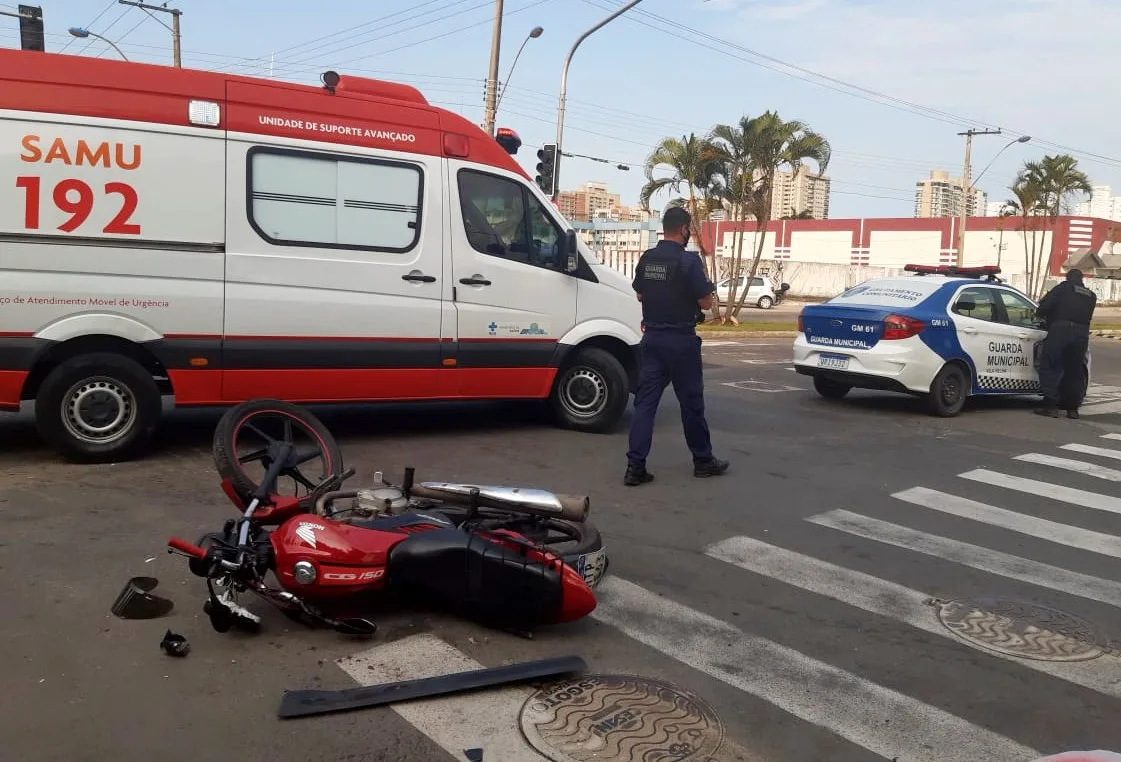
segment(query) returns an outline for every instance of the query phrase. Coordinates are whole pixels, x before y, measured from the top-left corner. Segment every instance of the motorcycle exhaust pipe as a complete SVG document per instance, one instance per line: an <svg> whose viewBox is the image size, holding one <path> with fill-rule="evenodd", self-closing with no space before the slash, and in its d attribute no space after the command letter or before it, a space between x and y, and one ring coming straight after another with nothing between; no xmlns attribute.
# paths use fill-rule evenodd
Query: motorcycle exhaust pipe
<svg viewBox="0 0 1121 762"><path fill-rule="evenodd" d="M589 496L557 493L539 489L498 486L475 485L441 482L425 482L412 488L411 493L415 496L467 505L475 502L481 507L528 514L577 522L585 522L590 511L590 500Z"/></svg>

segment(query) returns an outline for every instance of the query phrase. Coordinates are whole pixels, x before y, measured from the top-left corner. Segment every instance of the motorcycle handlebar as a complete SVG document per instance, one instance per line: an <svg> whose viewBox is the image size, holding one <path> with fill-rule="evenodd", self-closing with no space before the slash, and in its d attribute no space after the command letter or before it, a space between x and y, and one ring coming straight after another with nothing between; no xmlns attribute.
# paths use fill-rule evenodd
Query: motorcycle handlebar
<svg viewBox="0 0 1121 762"><path fill-rule="evenodd" d="M198 546L175 537L170 537L167 542L169 549L174 549L193 557L200 559L206 559L206 551Z"/></svg>
<svg viewBox="0 0 1121 762"><path fill-rule="evenodd" d="M560 505L559 509L555 510L535 505L513 501L492 499L482 495L468 495L430 489L416 484L409 492L413 496L462 505L476 504L480 506L502 511L528 514L577 522L585 521L590 509L590 500L588 496L553 493Z"/></svg>

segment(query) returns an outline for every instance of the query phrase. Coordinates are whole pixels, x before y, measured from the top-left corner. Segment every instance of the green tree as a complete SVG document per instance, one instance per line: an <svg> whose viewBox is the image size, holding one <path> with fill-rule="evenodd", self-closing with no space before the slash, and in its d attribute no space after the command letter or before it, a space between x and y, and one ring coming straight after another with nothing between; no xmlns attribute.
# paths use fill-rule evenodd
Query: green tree
<svg viewBox="0 0 1121 762"><path fill-rule="evenodd" d="M756 219L757 243L745 283L749 284L756 274L766 239L766 226L772 215L774 180L778 171L788 169L796 175L805 162L812 161L816 166L818 175L825 173L831 158L831 145L827 139L800 120L785 121L776 112L767 111L756 117L743 117L734 125L719 125L713 129L713 136L723 155L725 187L730 189L737 220L743 222L749 212ZM735 290L734 282L729 297L730 311L725 313L725 321L738 322L737 317L745 302L748 289L736 301ZM742 232L733 259L732 274L738 274L742 269Z"/></svg>

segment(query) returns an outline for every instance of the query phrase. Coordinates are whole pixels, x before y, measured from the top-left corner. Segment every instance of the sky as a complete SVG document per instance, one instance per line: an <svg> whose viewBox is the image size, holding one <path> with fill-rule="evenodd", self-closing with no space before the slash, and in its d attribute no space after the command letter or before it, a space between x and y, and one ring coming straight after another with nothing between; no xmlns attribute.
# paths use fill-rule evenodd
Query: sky
<svg viewBox="0 0 1121 762"><path fill-rule="evenodd" d="M785 119L801 119L832 144L830 218L912 216L915 184L935 168L962 174L965 129L1003 129L1003 134L974 137L972 163L977 185L995 202L1009 197L1008 187L1024 161L1064 152L1074 156L1093 184L1110 185L1121 196L1121 100L1111 94L1119 62L1116 46L1121 37L1121 3L1116 0L645 0L585 39L572 57L568 80L563 151L608 160L563 157L562 188L600 180L633 205L644 182L643 164L653 147L665 137L707 133L713 126L774 109ZM183 66L318 84L321 71L330 70L415 84L429 100L481 124L492 37L495 0L336 0L314 3L285 0L180 0ZM497 125L514 128L525 142L517 158L532 176L538 146L555 139L560 76L565 56L580 35L625 3L621 0L505 0L498 76L509 83L499 104ZM172 64L171 17L106 0L30 0L43 6L47 51L104 57L119 55L99 39L70 37L69 27L85 27L114 41L130 60ZM17 20L0 16L0 46L19 47ZM539 24L545 32L527 42L512 74L509 67L530 30ZM651 205L658 209L672 196L661 193ZM1005 145L1025 133L1031 142ZM12 11L16 3L0 0L0 9Z"/></svg>

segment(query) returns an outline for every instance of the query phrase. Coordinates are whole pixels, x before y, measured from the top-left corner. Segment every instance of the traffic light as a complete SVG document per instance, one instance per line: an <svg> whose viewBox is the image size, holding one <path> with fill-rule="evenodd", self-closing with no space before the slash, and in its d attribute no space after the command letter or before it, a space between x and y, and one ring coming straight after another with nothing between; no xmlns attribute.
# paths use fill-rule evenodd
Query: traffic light
<svg viewBox="0 0 1121 762"><path fill-rule="evenodd" d="M538 185L546 195L552 196L555 191L555 177L558 160L557 148L556 144L545 144L537 153L539 161L536 167L537 173L535 180Z"/></svg>
<svg viewBox="0 0 1121 762"><path fill-rule="evenodd" d="M19 4L18 9L20 24L21 49L45 52L44 37L44 26L42 8L34 6Z"/></svg>

